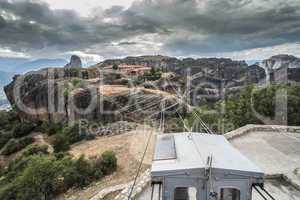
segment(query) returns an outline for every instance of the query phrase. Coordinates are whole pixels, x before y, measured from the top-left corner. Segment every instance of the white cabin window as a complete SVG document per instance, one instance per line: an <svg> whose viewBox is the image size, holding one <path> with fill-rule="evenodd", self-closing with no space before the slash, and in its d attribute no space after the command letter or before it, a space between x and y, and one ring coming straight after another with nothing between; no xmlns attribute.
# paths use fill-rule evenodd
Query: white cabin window
<svg viewBox="0 0 300 200"><path fill-rule="evenodd" d="M179 187L175 189L174 194L174 200L197 200L197 189L194 187Z"/></svg>
<svg viewBox="0 0 300 200"><path fill-rule="evenodd" d="M235 188L221 188L220 194L219 196L219 200L240 200L240 190Z"/></svg>

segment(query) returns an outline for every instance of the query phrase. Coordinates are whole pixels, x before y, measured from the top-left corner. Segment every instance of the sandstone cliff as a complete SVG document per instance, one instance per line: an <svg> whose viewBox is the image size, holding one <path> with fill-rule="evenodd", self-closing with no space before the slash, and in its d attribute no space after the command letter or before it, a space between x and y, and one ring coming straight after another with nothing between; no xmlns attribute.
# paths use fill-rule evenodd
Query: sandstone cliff
<svg viewBox="0 0 300 200"><path fill-rule="evenodd" d="M267 76L267 81L276 82L280 83L283 82L295 82L293 81L299 82L300 80L300 59L294 56L290 55L277 55L275 56L270 57L272 58L267 59L262 62L261 67L265 69Z"/></svg>
<svg viewBox="0 0 300 200"><path fill-rule="evenodd" d="M168 93L158 90L148 89L135 85L128 85L127 82L122 82L122 74L116 74L112 72L102 72L96 68L49 68L30 73L20 76L15 76L13 81L5 87L5 92L10 102L18 111L19 115L23 120L57 122L68 122L75 121L79 119L86 119L99 122L110 122L122 120L132 121L145 119L146 116L159 114L161 101L162 99L166 100L165 106L172 106L178 100Z"/></svg>
<svg viewBox="0 0 300 200"><path fill-rule="evenodd" d="M108 65L118 64L139 65L143 65L143 66L160 68L164 70L172 71L180 75L184 75L188 72L192 76L200 80L197 82L203 82L203 80L210 82L214 84L220 85L222 81L232 86L238 86L248 84L250 80L252 84L253 83L257 83L264 80L266 76L260 66L256 66L252 68L247 65L245 61L235 61L230 59L222 58L203 58L195 59L191 58L179 59L173 57L159 56L141 56L139 57L128 57L123 59L107 60L97 65L99 68L104 67Z"/></svg>
<svg viewBox="0 0 300 200"><path fill-rule="evenodd" d="M19 110L19 114L24 120L66 122L73 121L79 119L86 119L105 122L110 121L126 120L130 121L141 120L150 115L160 112L162 99L166 100L166 107L176 104L181 105L184 103L175 95L178 90L185 90L187 78L191 80L189 93L194 100L190 103L194 105L212 103L218 100L222 97L224 89L236 89L241 88L250 84L258 84L265 80L265 74L263 69L258 65L249 66L243 61L234 61L230 59L218 58L204 58L198 59L188 58L180 60L176 58L161 56L152 56L130 57L123 59L107 60L93 67L87 68L79 68L77 63L78 59L74 56L71 60L70 64L64 68L50 68L28 73L24 75L14 77L14 81L5 87L5 92L11 104L15 106ZM115 64L123 64L135 66L142 66L154 68L158 68L170 78L162 77L156 81L148 81L144 79L142 75L131 77L117 70L106 70L106 67Z"/></svg>
<svg viewBox="0 0 300 200"><path fill-rule="evenodd" d="M80 58L81 57L75 56L77 55L72 55L71 59L69 63L65 65L65 68L81 68L82 66L82 62Z"/></svg>

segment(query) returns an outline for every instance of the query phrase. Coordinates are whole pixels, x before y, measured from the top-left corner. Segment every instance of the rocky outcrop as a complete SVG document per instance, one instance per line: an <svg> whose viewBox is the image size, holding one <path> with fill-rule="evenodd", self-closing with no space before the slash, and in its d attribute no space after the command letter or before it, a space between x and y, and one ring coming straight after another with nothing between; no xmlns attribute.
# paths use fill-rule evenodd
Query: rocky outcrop
<svg viewBox="0 0 300 200"><path fill-rule="evenodd" d="M252 65L247 68L246 83L247 85L254 84L265 84L266 80L266 74L264 69L258 65Z"/></svg>
<svg viewBox="0 0 300 200"><path fill-rule="evenodd" d="M98 67L103 68L103 67L115 64L141 65L149 67L155 67L174 72L178 75L182 76L188 73L192 76L196 84L207 82L218 86L225 83L231 87L244 85L249 83L253 84L265 79L265 75L262 68L256 65L255 67L249 68L245 61L235 61L230 59L224 58L202 58L196 59L192 58L178 59L173 57L159 56L142 56L138 57L129 57L122 59L111 60L107 60L97 65Z"/></svg>
<svg viewBox="0 0 300 200"><path fill-rule="evenodd" d="M97 65L97 67L102 68L115 64L138 65L149 67L159 68L163 71L172 71L176 76L175 85L182 84L180 83L186 84L187 77L189 76L191 81L190 87L191 93L190 93L193 98L193 105L202 105L208 103L212 103L221 99L224 95L223 91L229 91L233 90L236 91L250 84L264 84L266 79L266 75L263 68L257 65L248 66L245 61L235 61L231 59L223 58L202 58L196 59L192 58L178 59L173 57L159 56L142 56L138 57L128 57L123 59L107 60ZM173 90L177 86L172 86ZM186 87L183 84L182 87Z"/></svg>
<svg viewBox="0 0 300 200"><path fill-rule="evenodd" d="M20 117L24 120L37 121L62 122L70 122L82 119L86 119L92 121L111 122L123 120L126 121L137 121L142 120L147 116L160 112L160 106L162 98L166 98L166 107L173 105L176 101L175 97L168 96L168 93L158 90L146 89L142 87L138 87L123 85L114 85L114 82L123 77L110 74L100 73L98 68L52 68L38 71L19 76L15 76L13 82L5 87L5 92L11 104L16 106Z"/></svg>
<svg viewBox="0 0 300 200"><path fill-rule="evenodd" d="M277 55L265 60L264 60L260 66L265 69L267 76L267 81L279 83L286 82L292 82L294 81L299 82L300 80L300 59L294 56L290 55Z"/></svg>
<svg viewBox="0 0 300 200"><path fill-rule="evenodd" d="M66 63L65 68L81 68L82 66L82 62L79 56L73 55L72 56L70 61L71 62L67 64Z"/></svg>
<svg viewBox="0 0 300 200"><path fill-rule="evenodd" d="M267 59L262 62L262 66L266 69L270 70L273 69L273 70L278 69L283 67L290 68L300 68L300 59L292 55L278 55L274 56L270 57L272 58Z"/></svg>
<svg viewBox="0 0 300 200"><path fill-rule="evenodd" d="M25 120L42 121L63 121L67 122L79 119L99 120L108 122L120 120L131 121L143 119L151 114L137 111L145 109L152 112L159 112L161 99L176 89L180 89L185 87L186 78L185 74L189 73L192 80L191 87L191 94L195 99L192 104L211 103L219 100L222 95L223 87L236 88L242 87L249 84L257 84L266 77L262 68L256 65L249 67L244 61L234 61L230 59L218 58L205 58L197 59L189 58L180 60L176 58L160 56L152 56L130 57L123 59L111 60L107 60L94 67L86 68L78 68L82 65L80 59L76 56L72 56L71 61L65 68L50 68L28 73L24 75L15 77L12 83L5 87L5 92L9 100L12 105L20 105L20 101L25 108L29 108L30 112L19 107L20 116ZM121 74L114 71L107 72L104 67L114 64L121 64L145 66L171 71L173 75L171 80L174 85L164 86L165 81L158 81L158 90L150 87L144 87L143 80L139 78L130 82L126 77ZM169 99L166 106L171 105L177 100L175 99ZM138 106L134 100L128 105L129 98L138 100ZM132 88L137 89L134 96L130 94ZM81 112L88 108L90 112ZM89 108L92 101L94 106Z"/></svg>

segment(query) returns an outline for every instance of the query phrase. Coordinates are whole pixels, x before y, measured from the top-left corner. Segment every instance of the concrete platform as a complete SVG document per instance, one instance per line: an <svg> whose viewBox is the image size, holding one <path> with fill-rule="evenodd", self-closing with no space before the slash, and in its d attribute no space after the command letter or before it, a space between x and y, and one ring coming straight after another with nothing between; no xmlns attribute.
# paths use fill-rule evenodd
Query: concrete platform
<svg viewBox="0 0 300 200"><path fill-rule="evenodd" d="M296 200L300 200L300 176L296 174L296 169L300 168L300 133L279 131L273 130L275 131L257 131L249 132L228 140L232 143L231 144L252 161L265 172L266 176L265 188L277 199ZM253 200L261 199L256 192L253 192ZM278 176L280 175L284 178L269 179L267 177Z"/></svg>
<svg viewBox="0 0 300 200"><path fill-rule="evenodd" d="M288 174L293 173L295 169L300 167L300 133L278 132L252 132L236 138L230 140L231 144L238 149L247 157L257 165L268 175L279 174Z"/></svg>

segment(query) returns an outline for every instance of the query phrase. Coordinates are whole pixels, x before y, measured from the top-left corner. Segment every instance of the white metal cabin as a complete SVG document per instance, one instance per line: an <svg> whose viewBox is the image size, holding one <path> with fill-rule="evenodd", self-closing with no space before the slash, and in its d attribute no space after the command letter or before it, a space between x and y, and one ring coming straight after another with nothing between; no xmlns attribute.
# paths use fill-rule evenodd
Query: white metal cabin
<svg viewBox="0 0 300 200"><path fill-rule="evenodd" d="M252 200L252 187L258 185L262 186L264 179L264 173L254 164L244 156L229 143L224 136L198 133L177 133L175 134L168 134L158 135L157 138L154 157L151 171L152 185L159 185L159 199L166 200L206 200L210 199L227 200Z"/></svg>

